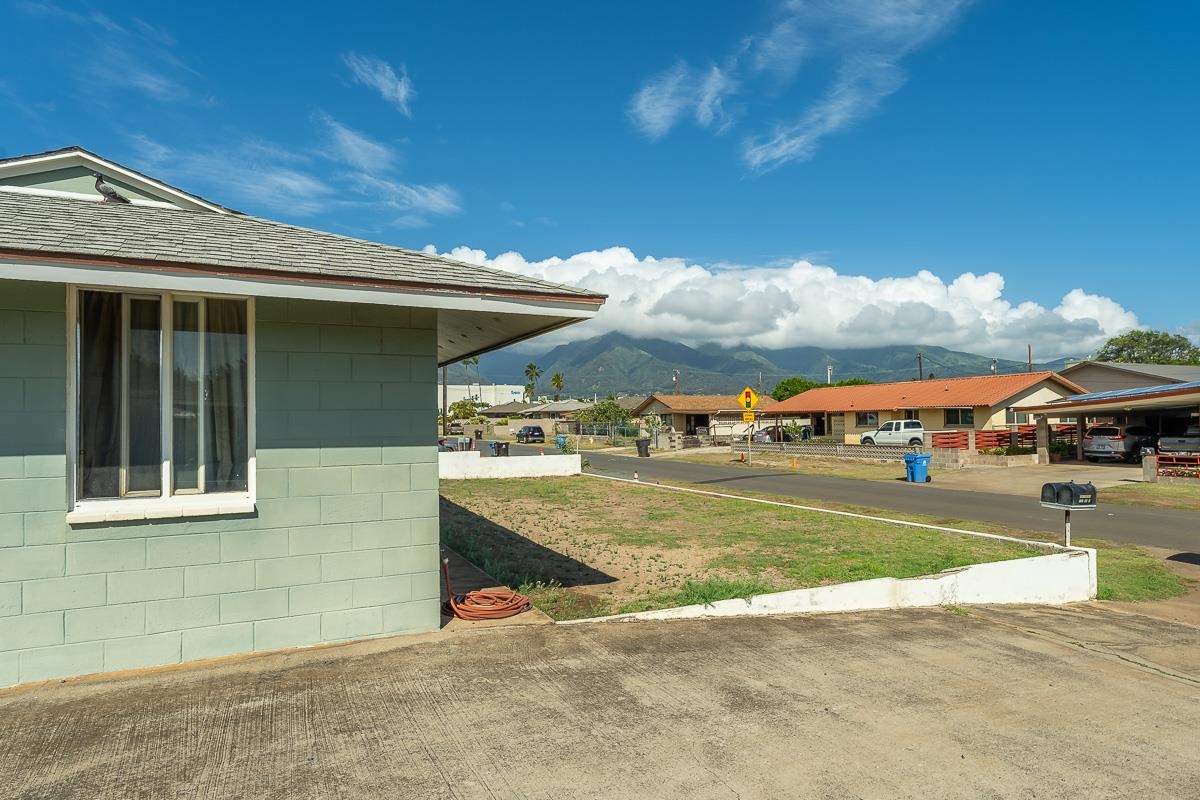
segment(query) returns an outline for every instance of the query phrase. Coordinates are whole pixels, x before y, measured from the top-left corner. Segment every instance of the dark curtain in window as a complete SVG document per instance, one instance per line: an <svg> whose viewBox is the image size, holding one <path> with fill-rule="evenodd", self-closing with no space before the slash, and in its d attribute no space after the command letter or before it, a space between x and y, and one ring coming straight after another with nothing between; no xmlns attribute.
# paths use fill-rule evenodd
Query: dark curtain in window
<svg viewBox="0 0 1200 800"><path fill-rule="evenodd" d="M117 498L119 491L120 455L121 341L122 301L120 294L86 291L80 293L79 432L80 498Z"/></svg>
<svg viewBox="0 0 1200 800"><path fill-rule="evenodd" d="M248 363L247 306L246 301L210 299L206 301L206 364L207 404L205 465L206 473L206 492L243 491L248 490Z"/></svg>

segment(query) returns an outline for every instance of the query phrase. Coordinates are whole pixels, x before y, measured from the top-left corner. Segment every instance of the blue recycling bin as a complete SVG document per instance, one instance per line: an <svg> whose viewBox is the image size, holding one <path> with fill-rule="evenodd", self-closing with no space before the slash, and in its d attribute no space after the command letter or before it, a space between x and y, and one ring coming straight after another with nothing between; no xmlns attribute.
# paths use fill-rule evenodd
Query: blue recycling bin
<svg viewBox="0 0 1200 800"><path fill-rule="evenodd" d="M565 450L566 444L568 440L569 436L565 434L556 435L555 440L557 449L561 451Z"/></svg>
<svg viewBox="0 0 1200 800"><path fill-rule="evenodd" d="M493 457L498 456L498 448L499 442L495 441L488 441L487 444L489 451L489 455Z"/></svg>
<svg viewBox="0 0 1200 800"><path fill-rule="evenodd" d="M929 466L931 459L931 455L922 453L909 453L904 456L906 471L906 481L913 482L923 483L932 481L929 475Z"/></svg>

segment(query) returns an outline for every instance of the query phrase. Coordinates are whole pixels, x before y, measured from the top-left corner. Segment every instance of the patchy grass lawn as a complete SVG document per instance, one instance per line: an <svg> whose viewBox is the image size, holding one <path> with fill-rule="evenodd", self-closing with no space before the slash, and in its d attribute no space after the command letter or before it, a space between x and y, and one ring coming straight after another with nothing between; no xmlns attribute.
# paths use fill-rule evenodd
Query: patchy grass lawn
<svg viewBox="0 0 1200 800"><path fill-rule="evenodd" d="M1099 494L1101 502L1177 509L1192 511L1200 511L1200 480L1190 484L1134 483L1102 489Z"/></svg>
<svg viewBox="0 0 1200 800"><path fill-rule="evenodd" d="M1018 545L742 501L671 493L646 487L581 478L537 480L484 480L443 482L442 541L504 583L531 595L539 608L558 619L671 606L887 576L912 577L963 565L1037 555L1042 551Z"/></svg>
<svg viewBox="0 0 1200 800"><path fill-rule="evenodd" d="M777 454L754 454L752 464L740 461L741 455L724 452L673 456L673 460L710 465L733 466L757 469L775 469L803 474L870 480L902 480L906 474L904 462L886 462L846 458L805 456L796 458L796 467L792 466L792 456ZM930 468L930 475L935 478L952 470Z"/></svg>

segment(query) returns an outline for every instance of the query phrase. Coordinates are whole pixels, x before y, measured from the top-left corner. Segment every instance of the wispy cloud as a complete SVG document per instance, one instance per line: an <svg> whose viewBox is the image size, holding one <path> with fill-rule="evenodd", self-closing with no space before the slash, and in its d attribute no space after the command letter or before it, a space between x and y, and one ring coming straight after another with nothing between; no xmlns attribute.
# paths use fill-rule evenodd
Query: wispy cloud
<svg viewBox="0 0 1200 800"><path fill-rule="evenodd" d="M360 170L369 171L386 171L392 168L397 158L394 150L341 123L324 112L318 112L316 116L318 121L326 130L329 142L325 152L332 159Z"/></svg>
<svg viewBox="0 0 1200 800"><path fill-rule="evenodd" d="M701 127L724 131L736 122L724 107L724 101L736 93L742 101L770 102L777 117L779 89L792 83L805 64L829 68L831 76L823 92L802 102L791 121L776 124L769 132L754 132L744 138L741 157L755 171L769 170L788 162L812 158L821 140L877 112L883 100L902 87L907 77L901 65L903 58L950 28L970 0L788 0L779 5L774 22L766 30L738 41L720 67L693 68L683 60L645 82L629 102L628 114L640 132L651 139L659 139L688 117Z"/></svg>
<svg viewBox="0 0 1200 800"><path fill-rule="evenodd" d="M406 116L412 117L411 103L416 94L405 67L401 63L399 76L389 63L375 56L352 53L343 54L342 59L350 71L355 82L375 89L385 101L390 103Z"/></svg>
<svg viewBox="0 0 1200 800"><path fill-rule="evenodd" d="M461 212L461 201L459 193L454 188L444 184L432 185L411 184L363 173L348 176L351 184L358 193L369 198L376 203L396 213L390 224L407 228L424 227L431 224L430 216L452 216Z"/></svg>
<svg viewBox="0 0 1200 800"><path fill-rule="evenodd" d="M189 100L208 101L189 87L188 80L198 74L182 62L172 51L176 44L174 37L165 29L137 19L130 25L123 25L99 11L77 11L46 3L22 0L14 6L27 15L54 23L65 23L83 32L88 44L78 49L86 53L85 58L74 60L76 81L87 92L118 90L134 91L159 102L177 102Z"/></svg>

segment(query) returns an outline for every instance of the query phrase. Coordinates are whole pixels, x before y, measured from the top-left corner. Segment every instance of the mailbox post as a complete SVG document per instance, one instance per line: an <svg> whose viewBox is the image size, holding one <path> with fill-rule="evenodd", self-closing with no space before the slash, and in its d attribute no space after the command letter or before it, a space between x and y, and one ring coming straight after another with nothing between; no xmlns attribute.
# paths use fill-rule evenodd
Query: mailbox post
<svg viewBox="0 0 1200 800"><path fill-rule="evenodd" d="M1091 483L1077 484L1073 482L1063 483L1045 483L1041 491L1041 507L1060 509L1064 511L1064 546L1071 547L1071 511L1096 510L1097 491Z"/></svg>

